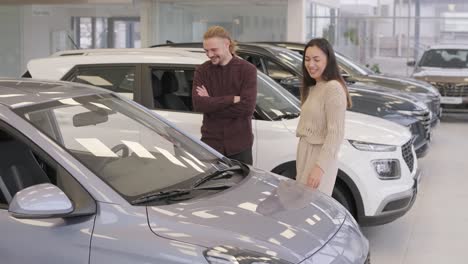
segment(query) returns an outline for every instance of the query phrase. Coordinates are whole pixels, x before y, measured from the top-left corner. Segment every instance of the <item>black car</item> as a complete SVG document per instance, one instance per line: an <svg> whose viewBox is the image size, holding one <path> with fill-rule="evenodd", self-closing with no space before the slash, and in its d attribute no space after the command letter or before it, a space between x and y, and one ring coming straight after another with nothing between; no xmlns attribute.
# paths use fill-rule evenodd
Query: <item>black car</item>
<svg viewBox="0 0 468 264"><path fill-rule="evenodd" d="M380 86L398 90L408 93L410 93L428 106L432 113L431 125L435 127L442 113L441 110L441 96L437 89L427 82L402 76L395 76L387 74L377 74L366 67L359 64L339 52L335 52L336 58L345 79L352 82L355 81L366 83L371 85L375 84ZM306 44L293 42L257 42L262 44L273 45L286 48L295 51L302 55L305 45Z"/></svg>
<svg viewBox="0 0 468 264"><path fill-rule="evenodd" d="M389 89L381 87L371 87L367 84L355 82L349 82L348 86L353 102L353 106L350 111L358 112L383 118L400 124L409 128L413 135L414 146L418 157L423 157L427 152L431 134L431 113L424 104L419 103L417 99L409 95L396 91L392 90L388 93ZM301 60L296 53L284 48L277 47L269 45L256 45L240 43L237 52L238 55L255 65L261 71L265 73L280 84L291 93L299 98L299 91L301 84L300 79L302 75ZM157 45L151 47L191 47L198 48L202 47L202 43L169 43L171 44Z"/></svg>

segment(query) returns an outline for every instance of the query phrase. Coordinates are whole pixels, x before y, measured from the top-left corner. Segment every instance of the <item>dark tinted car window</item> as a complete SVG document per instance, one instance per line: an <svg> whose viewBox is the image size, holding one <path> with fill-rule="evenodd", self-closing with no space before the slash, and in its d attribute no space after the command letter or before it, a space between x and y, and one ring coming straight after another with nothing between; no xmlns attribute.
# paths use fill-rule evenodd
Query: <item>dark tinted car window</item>
<svg viewBox="0 0 468 264"><path fill-rule="evenodd" d="M180 111L192 111L193 107L191 97L191 93L194 74L194 70L180 69L175 70L173 69L153 69L151 72L151 83L153 91L154 103L155 108L162 109Z"/></svg>
<svg viewBox="0 0 468 264"><path fill-rule="evenodd" d="M188 112L193 111L191 94L194 73L194 69L168 69L156 68L151 71L151 77L154 99L154 104L156 108L184 112ZM276 82L259 72L257 74L257 94L256 111L261 114L261 119L273 120L279 116L287 114L296 114L300 112L300 103L295 97L286 91Z"/></svg>
<svg viewBox="0 0 468 264"><path fill-rule="evenodd" d="M426 67L454 68L467 68L468 64L468 50L460 49L435 49L426 51L421 59L419 66Z"/></svg>
<svg viewBox="0 0 468 264"><path fill-rule="evenodd" d="M94 203L89 195L69 173L60 165L42 153L38 153L30 147L30 143L12 133L10 133L0 126L0 208L6 208L16 193L31 186L44 183L50 183L55 185L67 194L68 197L74 201L75 210L75 214L94 212Z"/></svg>
<svg viewBox="0 0 468 264"><path fill-rule="evenodd" d="M263 72L265 72L264 67L263 67L261 58L258 56L248 54L240 53L239 52L239 56L252 64L259 70Z"/></svg>

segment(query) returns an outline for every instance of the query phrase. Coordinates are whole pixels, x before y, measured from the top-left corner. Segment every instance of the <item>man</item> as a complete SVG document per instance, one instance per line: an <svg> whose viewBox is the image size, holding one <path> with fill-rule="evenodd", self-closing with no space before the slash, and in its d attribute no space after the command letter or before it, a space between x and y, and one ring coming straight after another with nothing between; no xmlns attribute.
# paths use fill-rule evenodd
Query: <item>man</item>
<svg viewBox="0 0 468 264"><path fill-rule="evenodd" d="M257 87L257 76L255 66L235 56L235 43L231 39L229 34L223 27L215 26L208 29L204 36L203 46L207 56L210 60L199 66L195 72L192 91L193 105L195 111L204 113L201 131L202 136L201 140L226 156L249 164L253 164L252 151L253 140L252 125L252 118L256 103Z"/></svg>

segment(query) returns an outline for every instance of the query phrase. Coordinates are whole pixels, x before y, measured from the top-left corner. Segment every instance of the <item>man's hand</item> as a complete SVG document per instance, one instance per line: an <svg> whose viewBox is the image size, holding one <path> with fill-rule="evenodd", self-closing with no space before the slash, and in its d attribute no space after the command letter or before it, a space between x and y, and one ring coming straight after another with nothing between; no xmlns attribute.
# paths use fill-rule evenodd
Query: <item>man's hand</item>
<svg viewBox="0 0 468 264"><path fill-rule="evenodd" d="M240 101L240 96L234 96L233 102L235 103L239 103Z"/></svg>
<svg viewBox="0 0 468 264"><path fill-rule="evenodd" d="M197 94L201 97L210 97L208 93L206 87L205 89L204 85L200 86L197 86L196 89Z"/></svg>

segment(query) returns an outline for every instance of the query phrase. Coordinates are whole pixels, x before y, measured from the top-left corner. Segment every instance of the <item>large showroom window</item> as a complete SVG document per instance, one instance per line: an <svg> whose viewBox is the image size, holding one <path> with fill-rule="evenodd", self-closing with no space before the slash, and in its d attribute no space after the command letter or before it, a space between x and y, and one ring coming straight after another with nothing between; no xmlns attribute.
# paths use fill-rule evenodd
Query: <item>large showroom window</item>
<svg viewBox="0 0 468 264"><path fill-rule="evenodd" d="M158 8L154 10L153 17L153 35L158 37L151 44L159 44L167 41L182 42L201 41L203 34L210 26L219 25L224 27L231 32L233 38L239 41L272 40L286 40L286 11L287 5L284 3L272 3L265 1L262 5L258 5L241 1L232 1L228 2L222 1L210 3L209 9L203 1L187 1L186 3L182 2L174 2L170 3L160 2Z"/></svg>
<svg viewBox="0 0 468 264"><path fill-rule="evenodd" d="M332 42L334 42L335 34L335 24L336 14L335 16L336 9L311 2L307 5L306 14L306 39L310 39L316 37L323 37L328 39Z"/></svg>
<svg viewBox="0 0 468 264"><path fill-rule="evenodd" d="M75 37L75 48L137 48L141 47L141 37L140 22L138 17L112 17L108 18L102 17L72 17L72 27Z"/></svg>

